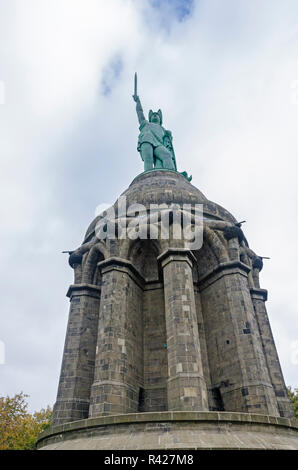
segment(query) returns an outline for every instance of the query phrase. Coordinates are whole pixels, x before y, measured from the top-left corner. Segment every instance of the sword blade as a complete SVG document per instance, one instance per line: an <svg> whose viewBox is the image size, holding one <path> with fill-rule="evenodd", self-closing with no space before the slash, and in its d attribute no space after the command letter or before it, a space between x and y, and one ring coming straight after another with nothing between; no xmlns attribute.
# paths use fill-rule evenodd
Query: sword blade
<svg viewBox="0 0 298 470"><path fill-rule="evenodd" d="M137 96L137 73L135 73L134 78L134 95Z"/></svg>

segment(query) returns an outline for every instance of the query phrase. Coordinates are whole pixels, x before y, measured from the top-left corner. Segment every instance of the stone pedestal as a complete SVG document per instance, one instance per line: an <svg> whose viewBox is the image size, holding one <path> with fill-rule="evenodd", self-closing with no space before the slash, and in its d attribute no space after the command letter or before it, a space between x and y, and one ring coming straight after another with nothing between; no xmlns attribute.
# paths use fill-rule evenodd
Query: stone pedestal
<svg viewBox="0 0 298 470"><path fill-rule="evenodd" d="M298 430L297 425L288 419L244 413L206 412L162 412L158 413L142 413L95 418L74 422L45 431L39 437L37 448L42 450L162 450L256 450L298 450Z"/></svg>
<svg viewBox="0 0 298 470"><path fill-rule="evenodd" d="M297 428L287 418L294 418L293 408L288 398L265 306L266 292L259 287L259 272L263 261L251 250L235 218L219 205L207 200L205 196L179 173L163 169L150 171L138 176L124 193L127 208L133 205L137 212L125 220L117 202L114 206L115 235L126 223L135 237L98 239L96 228L100 215L91 223L82 246L71 254L69 261L75 272L75 283L69 291L71 303L57 399L54 409L52 430L42 435L39 441L39 448L175 449L184 448L297 448ZM180 205L180 215L187 213L192 224L196 224L194 205L203 203L203 246L199 249L190 251L188 242L182 237L178 240L175 228L186 228L185 217L174 217L172 204ZM148 228L153 204L156 239L138 237L137 227ZM166 213L170 225L168 238L162 225Z"/></svg>

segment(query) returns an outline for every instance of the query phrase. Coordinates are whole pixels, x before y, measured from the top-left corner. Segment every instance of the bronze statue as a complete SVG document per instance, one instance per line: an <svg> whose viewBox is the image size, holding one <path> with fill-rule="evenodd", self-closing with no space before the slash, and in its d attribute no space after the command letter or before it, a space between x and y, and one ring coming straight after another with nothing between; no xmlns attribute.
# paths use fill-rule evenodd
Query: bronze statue
<svg viewBox="0 0 298 470"><path fill-rule="evenodd" d="M145 118L140 100L137 94L137 74L135 74L135 85L133 98L136 103L136 110L140 126L139 127L140 131L137 149L140 153L141 157L144 162L144 171L155 169L168 169L177 171L175 156L172 143L172 133L164 128L162 125L162 113L160 109L157 112L149 111L148 121Z"/></svg>

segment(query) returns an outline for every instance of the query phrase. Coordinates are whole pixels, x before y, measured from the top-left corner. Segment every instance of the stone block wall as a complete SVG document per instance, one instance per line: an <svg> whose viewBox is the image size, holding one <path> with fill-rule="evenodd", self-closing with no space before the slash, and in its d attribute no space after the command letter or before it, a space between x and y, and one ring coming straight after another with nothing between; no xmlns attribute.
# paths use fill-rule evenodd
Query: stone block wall
<svg viewBox="0 0 298 470"><path fill-rule="evenodd" d="M260 289L250 289L248 278L249 267L238 260L220 264L209 271L205 268L200 276L200 262L188 250L171 248L158 256L159 270L152 262L152 257L147 257L151 267L139 266L140 271L149 273L149 280L144 279L129 260L110 258L97 264L101 272L100 286L81 284L71 286L69 293L71 303L57 400L54 411L54 424L105 415L141 412L203 410L250 412L275 416L293 417L293 411L286 394L286 390L264 302L264 291ZM199 276L192 277L197 268Z"/></svg>
<svg viewBox="0 0 298 470"><path fill-rule="evenodd" d="M250 290L256 318L260 334L260 337L264 353L270 378L275 394L279 412L280 417L294 418L294 412L293 407L287 396L287 391L282 372L270 324L266 308L265 302L267 299L267 290L256 288Z"/></svg>
<svg viewBox="0 0 298 470"><path fill-rule="evenodd" d="M78 284L70 287L68 295L70 296L70 309L59 384L57 399L54 407L53 420L53 425L63 424L65 422L88 418L91 388L93 381L98 321L98 316L101 287L84 284Z"/></svg>
<svg viewBox="0 0 298 470"><path fill-rule="evenodd" d="M89 416L93 417L108 414L130 413L138 410L139 395L143 382L143 344L142 311L142 294L141 289L127 268L114 263L106 266L103 261L102 272L102 289L99 313L98 332L96 351L96 359L94 373L94 381L92 386Z"/></svg>
<svg viewBox="0 0 298 470"><path fill-rule="evenodd" d="M143 311L144 343L144 364L143 399L140 404L140 411L148 412L153 411L165 411L168 409L167 402L167 378L168 372L167 349L166 327L165 320L164 298L163 287L162 283L151 283L145 288L143 296Z"/></svg>
<svg viewBox="0 0 298 470"><path fill-rule="evenodd" d="M247 278L247 267L238 261L224 265L209 275L201 285L201 297L208 349L208 356L212 383L219 391L226 411L240 411L267 414L275 416L279 415L275 396L269 374L250 295Z"/></svg>

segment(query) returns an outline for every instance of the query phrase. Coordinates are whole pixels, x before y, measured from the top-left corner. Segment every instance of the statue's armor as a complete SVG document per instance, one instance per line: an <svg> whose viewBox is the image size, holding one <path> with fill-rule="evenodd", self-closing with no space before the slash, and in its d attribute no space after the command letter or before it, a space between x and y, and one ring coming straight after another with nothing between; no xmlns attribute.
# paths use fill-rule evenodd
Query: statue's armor
<svg viewBox="0 0 298 470"><path fill-rule="evenodd" d="M161 145L164 145L163 141L166 132L164 128L159 124L151 122L144 120L139 127L140 132L138 140L137 150L140 151L142 143L149 143L155 148Z"/></svg>

